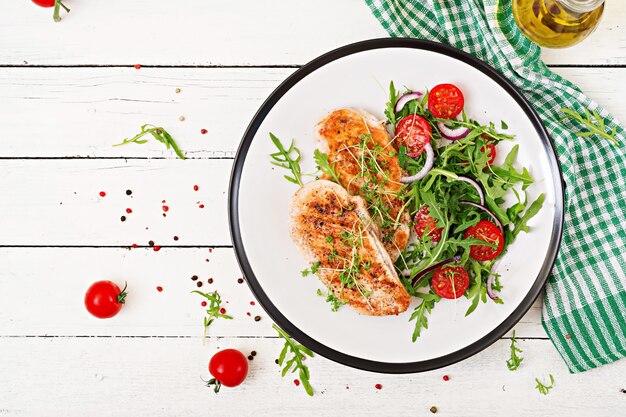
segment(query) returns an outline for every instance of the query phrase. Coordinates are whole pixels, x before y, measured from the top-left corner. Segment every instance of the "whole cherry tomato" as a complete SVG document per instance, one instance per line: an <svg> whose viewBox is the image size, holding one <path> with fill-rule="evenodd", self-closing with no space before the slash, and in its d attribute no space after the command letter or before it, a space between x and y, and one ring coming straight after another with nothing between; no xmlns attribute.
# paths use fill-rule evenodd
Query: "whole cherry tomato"
<svg viewBox="0 0 626 417"><path fill-rule="evenodd" d="M235 387L241 384L246 378L248 371L248 365L247 358L239 350L233 349L226 349L218 352L211 358L208 369L213 378L207 382L207 386L214 386L214 392L218 393L222 385L228 387Z"/></svg>
<svg viewBox="0 0 626 417"><path fill-rule="evenodd" d="M114 283L108 280L104 280L93 283L86 292L84 301L86 309L94 316L101 319L110 318L119 313L125 301L126 294L126 284L122 290Z"/></svg>

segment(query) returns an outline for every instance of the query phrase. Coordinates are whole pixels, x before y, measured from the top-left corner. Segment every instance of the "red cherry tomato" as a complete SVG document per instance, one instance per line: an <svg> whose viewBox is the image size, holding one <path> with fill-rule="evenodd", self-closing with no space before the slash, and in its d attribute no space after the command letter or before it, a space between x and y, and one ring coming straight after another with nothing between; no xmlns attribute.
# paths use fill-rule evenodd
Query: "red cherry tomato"
<svg viewBox="0 0 626 417"><path fill-rule="evenodd" d="M419 209L414 218L414 229L418 237L421 238L426 235L431 237L432 242L439 242L441 239L442 228L436 228L437 220L429 215L429 208L426 204Z"/></svg>
<svg viewBox="0 0 626 417"><path fill-rule="evenodd" d="M126 285L122 291L114 282L104 280L96 282L89 287L85 295L84 303L87 310L94 316L101 319L114 317L120 311L125 301L126 294Z"/></svg>
<svg viewBox="0 0 626 417"><path fill-rule="evenodd" d="M452 119L459 115L463 109L464 105L464 98L461 90L452 84L439 84L430 91L428 98L428 107L433 116L440 118Z"/></svg>
<svg viewBox="0 0 626 417"><path fill-rule="evenodd" d="M491 158L487 161L487 165L491 165L495 160L497 154L496 152L496 148L494 143L490 141L489 137L483 134L481 137L486 140L487 140L487 142L485 146L481 147L481 151L484 152L488 152L489 157Z"/></svg>
<svg viewBox="0 0 626 417"><path fill-rule="evenodd" d="M481 261L488 261L494 259L503 251L504 239L503 235L496 225L486 220L481 220L474 226L468 228L463 236L466 238L473 237L487 242L493 244L497 244L496 249L486 245L472 245L470 248L470 256L476 260Z"/></svg>
<svg viewBox="0 0 626 417"><path fill-rule="evenodd" d="M235 387L241 384L246 378L248 371L248 365L247 358L239 351L235 349L226 349L218 352L211 358L208 369L213 378L206 384L209 386L214 385L214 391L217 393L222 385L228 387Z"/></svg>
<svg viewBox="0 0 626 417"><path fill-rule="evenodd" d="M398 123L394 135L398 140L399 144L407 147L407 155L412 158L417 158L423 151L426 144L430 143L432 134L432 130L427 120L419 115L410 115L401 119Z"/></svg>
<svg viewBox="0 0 626 417"><path fill-rule="evenodd" d="M462 266L450 267L443 266L438 268L434 271L431 283L434 292L441 297L449 299L456 299L462 296L469 286L469 276L466 270Z"/></svg>
<svg viewBox="0 0 626 417"><path fill-rule="evenodd" d="M54 7L55 5L55 0L32 0L32 2L41 7Z"/></svg>

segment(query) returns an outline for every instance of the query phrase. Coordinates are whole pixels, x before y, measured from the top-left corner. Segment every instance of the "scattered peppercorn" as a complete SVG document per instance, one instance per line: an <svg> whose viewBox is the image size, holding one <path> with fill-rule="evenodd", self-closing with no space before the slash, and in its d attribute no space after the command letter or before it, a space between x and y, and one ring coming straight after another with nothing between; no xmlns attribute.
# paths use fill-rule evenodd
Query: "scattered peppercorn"
<svg viewBox="0 0 626 417"><path fill-rule="evenodd" d="M200 133L201 131L201 134L205 135L204 134L208 133L207 129L201 129Z"/></svg>
<svg viewBox="0 0 626 417"><path fill-rule="evenodd" d="M204 204L200 204L199 207L199 208L203 209L205 207Z"/></svg>
<svg viewBox="0 0 626 417"><path fill-rule="evenodd" d="M296 386L299 386L300 385L300 381L298 379L294 379L294 381L293 381Z"/></svg>
<svg viewBox="0 0 626 417"><path fill-rule="evenodd" d="M626 389L621 389L621 392L625 394L626 394Z"/></svg>
<svg viewBox="0 0 626 417"><path fill-rule="evenodd" d="M105 197L106 195L107 194L103 191L99 192L99 194L101 197Z"/></svg>
<svg viewBox="0 0 626 417"><path fill-rule="evenodd" d="M174 236L173 239L174 241L178 241L179 239L179 237L178 236Z"/></svg>
<svg viewBox="0 0 626 417"><path fill-rule="evenodd" d="M198 185L194 185L193 187L194 191L198 191L199 190L199 186Z"/></svg>
<svg viewBox="0 0 626 417"><path fill-rule="evenodd" d="M179 118L179 122L180 120L181 122L185 120L185 117L184 116L180 116Z"/></svg>
<svg viewBox="0 0 626 417"><path fill-rule="evenodd" d="M254 306L255 304L255 302L254 301L250 301L250 305Z"/></svg>
<svg viewBox="0 0 626 417"><path fill-rule="evenodd" d="M150 240L148 243L149 246L152 247L154 246L154 241Z"/></svg>
<svg viewBox="0 0 626 417"><path fill-rule="evenodd" d="M225 308L222 308L219 310L221 314L225 314L226 312Z"/></svg>
<svg viewBox="0 0 626 417"><path fill-rule="evenodd" d="M254 356L258 355L257 354L257 352L255 351L251 351L251 355Z"/></svg>
<svg viewBox="0 0 626 417"><path fill-rule="evenodd" d="M377 383L379 384L375 384L375 388L378 390L381 390L383 386L381 385L383 384Z"/></svg>
<svg viewBox="0 0 626 417"><path fill-rule="evenodd" d="M169 208L167 205L163 205L162 208L163 211L166 212L170 209Z"/></svg>
<svg viewBox="0 0 626 417"><path fill-rule="evenodd" d="M162 292L163 290L164 289L160 286L157 286L156 288L158 292Z"/></svg>
<svg viewBox="0 0 626 417"><path fill-rule="evenodd" d="M198 276L196 275L194 275L190 278L194 281L198 280Z"/></svg>
<svg viewBox="0 0 626 417"><path fill-rule="evenodd" d="M139 68L140 70L141 66L140 64L136 64L135 63L134 68L138 70Z"/></svg>
<svg viewBox="0 0 626 417"><path fill-rule="evenodd" d="M240 278L236 281L240 284L244 282L243 278Z"/></svg>
<svg viewBox="0 0 626 417"><path fill-rule="evenodd" d="M135 243L133 243L132 246L132 248L136 248L139 246Z"/></svg>
<svg viewBox="0 0 626 417"><path fill-rule="evenodd" d="M130 214L131 212L132 214L132 209L131 208L127 208L126 211L126 213Z"/></svg>
<svg viewBox="0 0 626 417"><path fill-rule="evenodd" d="M176 88L175 91L175 93L180 93L181 91L181 89L180 88Z"/></svg>
<svg viewBox="0 0 626 417"><path fill-rule="evenodd" d="M261 317L259 316L255 316L254 318L254 322L255 321L257 322L261 320Z"/></svg>
<svg viewBox="0 0 626 417"><path fill-rule="evenodd" d="M254 358L252 355L249 355L248 358L248 360L252 361Z"/></svg>
<svg viewBox="0 0 626 417"><path fill-rule="evenodd" d="M160 250L160 246L156 245L153 247L153 249L156 253L157 252Z"/></svg>
<svg viewBox="0 0 626 417"><path fill-rule="evenodd" d="M126 216L123 216L123 214L120 218L120 219L123 223L126 219Z"/></svg>
<svg viewBox="0 0 626 417"><path fill-rule="evenodd" d="M437 411L437 407L433 406L430 409L431 413L437 413L438 409Z"/></svg>
<svg viewBox="0 0 626 417"><path fill-rule="evenodd" d="M126 190L126 195L130 196L132 193L132 191L130 190Z"/></svg>
<svg viewBox="0 0 626 417"><path fill-rule="evenodd" d="M568 341L569 340L571 339L571 335L570 334L566 334L565 337Z"/></svg>
<svg viewBox="0 0 626 417"><path fill-rule="evenodd" d="M275 359L275 363L278 364L279 363L278 359Z"/></svg>
<svg viewBox="0 0 626 417"><path fill-rule="evenodd" d="M444 375L443 378L444 381L449 381L450 377L448 375Z"/></svg>
<svg viewBox="0 0 626 417"><path fill-rule="evenodd" d="M212 284L214 282L213 278L209 278L207 282L210 284Z"/></svg>
<svg viewBox="0 0 626 417"><path fill-rule="evenodd" d="M202 287L203 283L200 281L197 282L197 287Z"/></svg>
<svg viewBox="0 0 626 417"><path fill-rule="evenodd" d="M206 301L202 301L201 304L202 307L206 307L207 303Z"/></svg>

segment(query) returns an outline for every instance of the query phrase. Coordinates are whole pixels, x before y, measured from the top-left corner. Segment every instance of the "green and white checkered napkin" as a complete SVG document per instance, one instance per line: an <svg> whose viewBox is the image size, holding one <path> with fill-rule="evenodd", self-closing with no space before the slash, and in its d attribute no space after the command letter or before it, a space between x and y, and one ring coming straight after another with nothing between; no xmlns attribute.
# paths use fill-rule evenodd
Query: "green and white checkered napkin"
<svg viewBox="0 0 626 417"><path fill-rule="evenodd" d="M609 113L583 94L578 87L552 72L540 59L540 48L521 34L512 17L511 0L366 0L371 10L391 36L420 38L441 42L463 50L488 63L505 76L522 92L539 114L549 132L561 163L566 187L565 227L560 251L546 287L543 312L543 326L572 372L580 372L626 357L626 148L614 146L606 140L595 136L584 138L575 136L582 128L577 122L561 121L563 107L585 114L585 109L598 112L604 119L608 132L616 126L618 142L625 144L625 130Z"/></svg>

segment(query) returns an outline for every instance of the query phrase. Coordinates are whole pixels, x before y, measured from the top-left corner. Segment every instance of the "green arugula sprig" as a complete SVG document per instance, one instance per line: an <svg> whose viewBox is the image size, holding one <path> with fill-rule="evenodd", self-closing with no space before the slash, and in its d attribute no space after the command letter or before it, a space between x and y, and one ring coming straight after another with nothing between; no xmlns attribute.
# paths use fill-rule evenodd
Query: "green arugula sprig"
<svg viewBox="0 0 626 417"><path fill-rule="evenodd" d="M428 329L428 314L430 314L436 303L441 300L441 297L435 294L431 291L430 293L419 293L415 294L417 297L422 299L422 301L414 310L409 320L410 321L416 320L414 331L412 337L414 343L421 334L422 329Z"/></svg>
<svg viewBox="0 0 626 417"><path fill-rule="evenodd" d="M149 133L153 138L166 145L166 150L172 148L178 157L184 160L186 158L172 137L164 128L155 126L150 124L145 124L141 126L141 131L136 135L130 139L126 138L120 143L112 145L115 146L122 146L130 143L143 144L149 141L146 139L141 138Z"/></svg>
<svg viewBox="0 0 626 417"><path fill-rule="evenodd" d="M524 359L516 354L524 352L516 345L517 341L515 335L515 331L513 331L510 348L510 358L506 362L507 366L510 371L514 371L518 369Z"/></svg>
<svg viewBox="0 0 626 417"><path fill-rule="evenodd" d="M607 132L604 120L604 118L597 113L597 111L590 112L586 107L584 116L575 111L567 108L561 108L561 111L566 115L560 120L564 120L568 118L576 121L589 130L578 132L575 135L581 138L587 138L596 135L607 140L616 146L621 147L621 144L618 142L616 137L617 127L613 127L613 131Z"/></svg>
<svg viewBox="0 0 626 417"><path fill-rule="evenodd" d="M535 388L543 395L547 395L549 392L554 386L554 379L552 375L552 374L549 375L550 381L550 385L547 385L543 383L537 378L535 378L537 384Z"/></svg>
<svg viewBox="0 0 626 417"><path fill-rule="evenodd" d="M292 176L284 175L284 178L291 182L300 186L303 186L301 168L300 166L301 154L300 150L296 147L293 139L289 147L286 150L285 147L281 142L271 131L269 134L272 141L278 150L279 151L269 155L273 159L272 164L283 168L288 169L292 172Z"/></svg>
<svg viewBox="0 0 626 417"><path fill-rule="evenodd" d="M217 318L232 319L232 316L220 313L221 305L221 297L217 291L206 293L196 290L192 291L192 292L200 295L205 298L209 301L208 307L206 310L206 315L203 319L204 332L203 335L204 339L206 339L207 331L208 328Z"/></svg>
<svg viewBox="0 0 626 417"><path fill-rule="evenodd" d="M324 174L337 184L341 184L340 180L339 175L336 171L333 164L329 163L328 154L320 152L317 148L314 152L314 160L317 165L322 172Z"/></svg>
<svg viewBox="0 0 626 417"><path fill-rule="evenodd" d="M299 371L299 378L306 393L310 396L314 396L314 391L310 383L310 375L308 367L302 363L306 356L313 357L314 355L308 348L296 342L285 332L275 324L271 325L277 332L280 338L284 339L284 345L278 359L278 366L283 367L282 372L283 378L291 369L291 373ZM290 350L293 355L291 358L287 359L287 355Z"/></svg>

